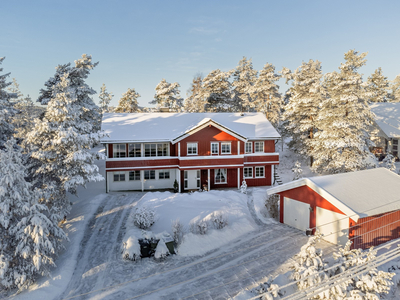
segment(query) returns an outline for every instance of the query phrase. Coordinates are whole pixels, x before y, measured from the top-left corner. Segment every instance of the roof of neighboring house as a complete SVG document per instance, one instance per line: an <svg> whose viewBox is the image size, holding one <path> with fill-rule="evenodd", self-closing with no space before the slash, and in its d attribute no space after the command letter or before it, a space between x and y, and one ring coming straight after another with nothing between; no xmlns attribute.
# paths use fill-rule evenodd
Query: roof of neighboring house
<svg viewBox="0 0 400 300"><path fill-rule="evenodd" d="M299 179L267 190L269 195L281 192L302 186L307 185L316 192L339 209L348 216L357 221L359 217L365 217L400 209L400 176L385 168L376 168L367 170L345 173Z"/></svg>
<svg viewBox="0 0 400 300"><path fill-rule="evenodd" d="M170 141L174 143L196 131L210 124L237 137L242 140L267 139L279 139L280 135L262 113L230 113L104 113L102 123L102 128L109 136L102 139L102 143L113 142L140 142L163 141Z"/></svg>
<svg viewBox="0 0 400 300"><path fill-rule="evenodd" d="M379 103L375 103L370 106L371 110L376 116L375 120L377 124L386 135L391 138L400 138L400 102L395 103L387 102L381 102Z"/></svg>

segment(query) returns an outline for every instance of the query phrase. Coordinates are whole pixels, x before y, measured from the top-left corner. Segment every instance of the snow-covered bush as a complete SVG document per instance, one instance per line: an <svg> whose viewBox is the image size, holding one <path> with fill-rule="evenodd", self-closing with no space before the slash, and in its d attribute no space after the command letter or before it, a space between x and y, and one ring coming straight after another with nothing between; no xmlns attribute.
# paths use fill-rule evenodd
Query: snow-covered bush
<svg viewBox="0 0 400 300"><path fill-rule="evenodd" d="M260 299L267 300L271 300L276 299L280 296L279 293L279 286L276 284L274 284L270 281L262 283L251 291L253 292L251 293L262 295L262 298Z"/></svg>
<svg viewBox="0 0 400 300"><path fill-rule="evenodd" d="M297 180L301 178L302 178L303 170L301 168L301 163L298 161L296 161L296 162L293 168L292 167L293 176L293 180Z"/></svg>
<svg viewBox="0 0 400 300"><path fill-rule="evenodd" d="M204 235L208 232L209 226L208 222L205 220L198 220L194 222L191 222L190 225L190 230L193 234L197 234Z"/></svg>
<svg viewBox="0 0 400 300"><path fill-rule="evenodd" d="M241 188L240 186L241 193L246 194L247 192L247 184L245 180L243 180L242 183Z"/></svg>
<svg viewBox="0 0 400 300"><path fill-rule="evenodd" d="M280 196L277 194L272 194L274 195L267 196L265 200L265 206L267 209L270 218L278 219L279 215L279 204Z"/></svg>
<svg viewBox="0 0 400 300"><path fill-rule="evenodd" d="M226 217L220 212L215 212L211 215L211 219L215 229L221 229L228 225L228 221Z"/></svg>
<svg viewBox="0 0 400 300"><path fill-rule="evenodd" d="M161 239L158 243L156 248L154 256L156 260L162 260L166 258L170 253L163 239Z"/></svg>
<svg viewBox="0 0 400 300"><path fill-rule="evenodd" d="M134 225L141 229L146 229L150 227L154 224L155 220L155 212L153 208L145 206L144 206L137 208L135 212L133 217L134 221Z"/></svg>
<svg viewBox="0 0 400 300"><path fill-rule="evenodd" d="M185 229L183 224L181 223L179 219L172 221L171 225L173 238L176 245L178 245L182 242L184 234Z"/></svg>
<svg viewBox="0 0 400 300"><path fill-rule="evenodd" d="M140 246L136 237L134 236L130 236L123 242L122 249L122 255L123 259L125 259L135 261L139 260L141 257Z"/></svg>
<svg viewBox="0 0 400 300"><path fill-rule="evenodd" d="M391 171L395 172L396 169L395 162L396 159L395 158L392 154L388 153L385 158L381 161L382 166L390 170Z"/></svg>

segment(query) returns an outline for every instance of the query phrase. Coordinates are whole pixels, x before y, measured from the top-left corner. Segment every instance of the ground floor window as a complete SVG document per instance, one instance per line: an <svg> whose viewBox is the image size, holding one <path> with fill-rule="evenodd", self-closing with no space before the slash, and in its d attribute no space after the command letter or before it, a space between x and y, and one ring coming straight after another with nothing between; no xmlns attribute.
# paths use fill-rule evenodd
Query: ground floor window
<svg viewBox="0 0 400 300"><path fill-rule="evenodd" d="M243 170L244 174L244 178L253 178L253 167L245 167Z"/></svg>
<svg viewBox="0 0 400 300"><path fill-rule="evenodd" d="M115 172L114 171L113 176L114 181L125 181L125 172Z"/></svg>
<svg viewBox="0 0 400 300"><path fill-rule="evenodd" d="M215 169L215 183L227 183L227 169Z"/></svg>
<svg viewBox="0 0 400 300"><path fill-rule="evenodd" d="M168 170L160 170L159 173L159 179L170 179L170 171Z"/></svg>
<svg viewBox="0 0 400 300"><path fill-rule="evenodd" d="M129 180L132 181L140 181L140 171L130 171L129 174Z"/></svg>
<svg viewBox="0 0 400 300"><path fill-rule="evenodd" d="M197 179L196 177L197 181L197 188L200 188L200 170L197 170Z"/></svg>
<svg viewBox="0 0 400 300"><path fill-rule="evenodd" d="M145 170L144 173L144 179L148 180L155 179L155 170Z"/></svg>
<svg viewBox="0 0 400 300"><path fill-rule="evenodd" d="M188 189L188 171L185 170L184 173L184 189Z"/></svg>
<svg viewBox="0 0 400 300"><path fill-rule="evenodd" d="M256 178L265 177L264 166L260 167L255 167L255 176Z"/></svg>

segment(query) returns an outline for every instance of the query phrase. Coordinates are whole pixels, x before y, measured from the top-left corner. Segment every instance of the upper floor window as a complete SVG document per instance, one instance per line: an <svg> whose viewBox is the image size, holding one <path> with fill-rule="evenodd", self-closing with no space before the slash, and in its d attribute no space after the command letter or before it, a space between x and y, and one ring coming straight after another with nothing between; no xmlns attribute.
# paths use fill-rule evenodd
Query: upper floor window
<svg viewBox="0 0 400 300"><path fill-rule="evenodd" d="M133 144L128 144L128 149L129 157L140 157L141 155L141 145L140 143L137 143Z"/></svg>
<svg viewBox="0 0 400 300"><path fill-rule="evenodd" d="M262 141L260 142L255 142L254 145L255 151L253 152L264 152L264 142Z"/></svg>
<svg viewBox="0 0 400 300"><path fill-rule="evenodd" d="M152 144L144 144L144 151L145 157L167 156L169 155L169 144L167 143L157 143Z"/></svg>
<svg viewBox="0 0 400 300"><path fill-rule="evenodd" d="M229 142L222 142L221 145L221 154L230 154L231 152L231 143Z"/></svg>
<svg viewBox="0 0 400 300"><path fill-rule="evenodd" d="M211 145L211 154L219 154L219 143L215 142L212 142Z"/></svg>
<svg viewBox="0 0 400 300"><path fill-rule="evenodd" d="M252 142L246 142L245 145L245 153L252 153Z"/></svg>
<svg viewBox="0 0 400 300"><path fill-rule="evenodd" d="M126 144L113 144L113 157L116 158L126 157Z"/></svg>
<svg viewBox="0 0 400 300"><path fill-rule="evenodd" d="M198 144L196 143L187 143L187 155L197 155L198 153Z"/></svg>
<svg viewBox="0 0 400 300"><path fill-rule="evenodd" d="M398 144L398 140L397 139L393 139L393 144L396 145Z"/></svg>

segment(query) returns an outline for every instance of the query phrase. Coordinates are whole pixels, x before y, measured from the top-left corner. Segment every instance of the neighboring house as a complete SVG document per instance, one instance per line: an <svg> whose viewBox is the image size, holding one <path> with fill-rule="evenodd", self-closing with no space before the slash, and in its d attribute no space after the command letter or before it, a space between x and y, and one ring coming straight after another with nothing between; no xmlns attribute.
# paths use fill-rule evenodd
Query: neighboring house
<svg viewBox="0 0 400 300"><path fill-rule="evenodd" d="M280 194L280 222L304 231L311 228L315 234L315 227L323 234L326 241L343 246L350 239L353 243L352 248L368 248L400 237L400 176L384 168L377 168L368 170L324 176L305 178L281 185L267 190L268 195L275 194Z"/></svg>
<svg viewBox="0 0 400 300"><path fill-rule="evenodd" d="M370 106L371 110L376 116L375 121L376 123L374 127L375 131L372 134L372 140L375 144L375 147L371 149L374 154L378 156L382 154L391 153L397 158L399 157L399 153L400 125L400 103L380 102L382 103L375 103Z"/></svg>
<svg viewBox="0 0 400 300"><path fill-rule="evenodd" d="M100 142L106 146L106 179L107 191L167 189L172 189L175 179L179 186L179 191L220 188L227 187L240 187L244 178L249 186L269 186L273 181L273 167L279 163L279 153L275 152L275 143L281 137L262 113L109 113L103 115L102 128L108 135Z"/></svg>

